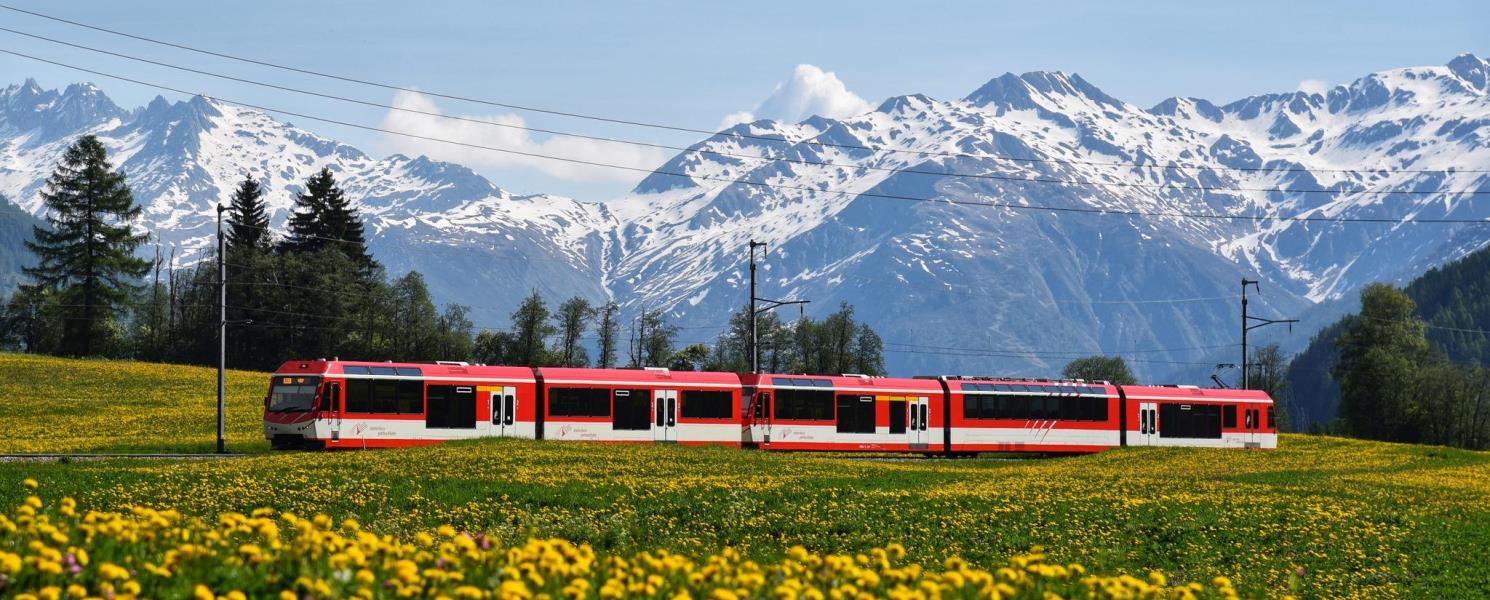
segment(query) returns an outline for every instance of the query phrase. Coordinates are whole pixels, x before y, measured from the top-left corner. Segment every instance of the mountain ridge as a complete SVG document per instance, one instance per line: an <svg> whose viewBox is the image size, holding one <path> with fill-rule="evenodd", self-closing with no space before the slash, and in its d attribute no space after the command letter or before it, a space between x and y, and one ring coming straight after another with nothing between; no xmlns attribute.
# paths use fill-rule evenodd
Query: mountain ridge
<svg viewBox="0 0 1490 600"><path fill-rule="evenodd" d="M0 189L33 215L42 212L34 194L69 136L100 134L146 207L145 225L162 241L203 249L211 229L211 209L249 169L267 185L273 223L282 223L303 177L323 166L332 168L368 222L373 251L393 271L419 269L438 300L472 305L478 325L501 325L521 297L535 288L553 301L572 295L621 301L627 313L661 307L694 338L711 339L746 298L745 243L753 238L770 243L771 257L762 268L762 296L811 298L812 313L825 313L847 300L889 340L891 371L1051 374L1074 353L1127 349L1142 375L1162 374L1235 337L1236 316L1230 302L1188 301L1234 295L1239 277L1260 275L1272 285L1258 307L1286 315L1347 294L1369 280L1400 280L1484 246L1487 237L1472 227L1414 225L1370 226L1282 221L1251 222L1157 217L1061 215L1037 207L1165 212L1411 218L1486 218L1490 211L1454 190L1490 190L1490 177L1458 170L1429 174L1408 170L1490 167L1490 153L1481 142L1490 130L1486 60L1464 53L1443 66L1385 70L1320 93L1261 94L1222 104L1175 96L1144 109L1112 97L1077 74L1038 72L998 75L960 100L941 101L919 93L892 97L858 117L746 122L707 137L674 156L622 197L602 204L548 195L515 196L465 166L397 154L380 159L257 112L197 97L173 103L161 98L126 112L89 84L48 92L31 81L0 90ZM1350 192L1408 187L1435 190L1423 197ZM1246 191L1278 188L1328 189L1328 193ZM1091 185L1027 183L1020 179L1083 181ZM874 198L873 194L927 198L917 202ZM1013 205L1004 207L966 206L961 201ZM1381 169L1339 171L1365 163Z"/></svg>

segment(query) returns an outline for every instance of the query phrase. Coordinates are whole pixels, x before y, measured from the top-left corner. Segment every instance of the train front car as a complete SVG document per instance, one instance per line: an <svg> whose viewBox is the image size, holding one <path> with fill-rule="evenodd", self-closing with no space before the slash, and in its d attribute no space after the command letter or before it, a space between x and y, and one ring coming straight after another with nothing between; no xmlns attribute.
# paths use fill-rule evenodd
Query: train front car
<svg viewBox="0 0 1490 600"><path fill-rule="evenodd" d="M532 370L521 367L472 366L459 363L387 363L319 360L286 362L272 375L270 391L265 400L265 435L275 449L352 449L420 445L449 440L482 437L536 437L536 396Z"/></svg>
<svg viewBox="0 0 1490 600"><path fill-rule="evenodd" d="M1251 448L1276 448L1277 440L1273 400L1263 391L1200 388L1189 386L1121 386L1126 406L1125 430L1126 446L1173 446Z"/></svg>
<svg viewBox="0 0 1490 600"><path fill-rule="evenodd" d="M333 412L323 384L328 366L326 361L286 362L271 376L269 390L263 401L264 434L273 449L318 449L324 447L324 440L329 437Z"/></svg>
<svg viewBox="0 0 1490 600"><path fill-rule="evenodd" d="M820 376L759 374L741 376L747 395L745 438L748 445L769 450L944 452L944 394L940 382L932 379L906 379L847 375L834 377Z"/></svg>
<svg viewBox="0 0 1490 600"><path fill-rule="evenodd" d="M545 401L542 427L544 439L613 442L741 445L740 377L732 373L678 371L656 368L638 369L544 368L536 369Z"/></svg>
<svg viewBox="0 0 1490 600"><path fill-rule="evenodd" d="M991 378L945 377L951 401L950 422L951 451L957 453L999 452L1084 453L1104 451L1120 445L1120 403L1116 387L1102 382L1024 380Z"/></svg>

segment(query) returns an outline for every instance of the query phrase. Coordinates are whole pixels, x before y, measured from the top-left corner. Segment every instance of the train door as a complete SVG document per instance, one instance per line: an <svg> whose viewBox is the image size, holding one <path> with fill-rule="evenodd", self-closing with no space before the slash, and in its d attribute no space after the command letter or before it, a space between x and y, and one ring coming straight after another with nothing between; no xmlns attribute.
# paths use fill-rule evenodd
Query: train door
<svg viewBox="0 0 1490 600"><path fill-rule="evenodd" d="M1249 408L1244 410L1244 442L1246 447L1253 447L1257 445L1258 441L1257 437L1258 421L1258 410Z"/></svg>
<svg viewBox="0 0 1490 600"><path fill-rule="evenodd" d="M676 418L677 400L678 392L674 390L655 390L654 395L654 420L653 425L654 441L661 442L677 442Z"/></svg>
<svg viewBox="0 0 1490 600"><path fill-rule="evenodd" d="M747 418L750 424L750 441L759 444L770 444L770 426L771 394L767 391L755 391L749 410L751 411Z"/></svg>
<svg viewBox="0 0 1490 600"><path fill-rule="evenodd" d="M476 406L476 390L474 386L460 386L440 385L438 386L428 386L426 394L426 412L425 427L431 429L477 429ZM454 437L468 437L463 435Z"/></svg>
<svg viewBox="0 0 1490 600"><path fill-rule="evenodd" d="M490 393L491 411L491 424L490 435L502 437L517 437L516 422L517 403L515 387L494 388Z"/></svg>
<svg viewBox="0 0 1490 600"><path fill-rule="evenodd" d="M1158 415L1157 404L1152 402L1140 402L1139 407L1139 433L1137 445L1144 446L1157 445L1158 436Z"/></svg>
<svg viewBox="0 0 1490 600"><path fill-rule="evenodd" d="M328 415L332 441L339 441L342 416L342 412L340 408L341 393L339 384L334 382L326 385L324 393L324 405L330 408L330 414Z"/></svg>
<svg viewBox="0 0 1490 600"><path fill-rule="evenodd" d="M929 412L929 401L927 397L910 397L908 403L909 417L908 421L909 427L908 436L911 449L923 449L927 447L929 434L928 424Z"/></svg>

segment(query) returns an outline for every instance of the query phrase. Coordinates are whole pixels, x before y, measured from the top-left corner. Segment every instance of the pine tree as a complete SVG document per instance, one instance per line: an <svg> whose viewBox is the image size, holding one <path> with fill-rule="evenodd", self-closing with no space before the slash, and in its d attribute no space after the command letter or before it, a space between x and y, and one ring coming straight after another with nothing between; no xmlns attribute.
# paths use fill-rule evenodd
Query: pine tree
<svg viewBox="0 0 1490 600"><path fill-rule="evenodd" d="M259 183L250 177L245 177L232 196L227 216L228 228L226 235L228 254L236 256L248 252L268 250L269 246L269 220L263 198L263 190Z"/></svg>
<svg viewBox="0 0 1490 600"><path fill-rule="evenodd" d="M369 272L376 264L367 251L363 224L343 192L337 185L334 177L329 168L324 168L306 181L306 192L297 195L295 209L289 221L289 236L284 245L286 250L299 253L314 252L325 248L334 247Z"/></svg>
<svg viewBox="0 0 1490 600"><path fill-rule="evenodd" d="M112 338L111 317L119 312L135 287L132 281L148 272L149 262L133 255L134 250L148 236L135 233L128 222L140 215L123 174L113 170L101 143L92 135L82 138L68 149L41 194L49 213L48 228L33 227L33 240L25 244L38 257L38 264L23 271L39 285L61 291L69 306L62 327L61 351L66 354L80 356L96 354L101 341Z"/></svg>

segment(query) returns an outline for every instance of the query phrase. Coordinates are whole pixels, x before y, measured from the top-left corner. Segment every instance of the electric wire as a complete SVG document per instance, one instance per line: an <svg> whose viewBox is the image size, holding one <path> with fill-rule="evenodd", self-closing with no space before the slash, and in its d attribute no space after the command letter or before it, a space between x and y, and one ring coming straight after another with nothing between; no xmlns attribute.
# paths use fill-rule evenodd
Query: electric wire
<svg viewBox="0 0 1490 600"><path fill-rule="evenodd" d="M1148 217L1165 217L1189 219L1258 222L1311 222L1397 224L1420 223L1445 224L1490 224L1490 219L1424 218L1405 219L1310 216L1306 213L1291 215L1224 214L1177 211L1164 212L1158 211L1120 210L1085 207L1061 207L995 202L959 200L947 198L925 198L867 191L829 190L806 186L794 186L746 180L679 173L521 151L414 134L223 99L219 97L217 101L262 111L278 113L327 123L406 137L504 153L614 169L768 188L834 195L1000 208L1063 213ZM1 48L0 52L80 71L187 95L201 95L170 87L45 59ZM1490 194L1490 189L1463 191L1464 195Z"/></svg>
<svg viewBox="0 0 1490 600"><path fill-rule="evenodd" d="M1128 162L1084 161L1065 159L1014 157L997 157L960 153L927 151L813 141L791 141L769 136L717 131L629 119L624 119L482 99L448 93L428 91L250 58L205 49L85 23L8 5L0 4L0 8L78 27L158 45L229 60L366 86L521 111L593 121L686 133L778 143L790 143L844 149L961 158L993 159L1020 162L1070 164L1132 168L1183 170L1227 170L1245 172L1265 172L1408 173L1490 172L1486 169L1333 169L1298 167L1232 167L1179 163L1146 165Z"/></svg>
<svg viewBox="0 0 1490 600"><path fill-rule="evenodd" d="M1197 185L1091 181L1065 179L918 169L909 167L886 167L864 164L851 164L809 160L784 156L774 157L672 145L540 128L410 108L271 83L182 66L70 42L0 26L1 31L102 54L201 75L283 91L393 111L509 129L604 142L667 150L684 153L759 161L766 164L780 162L810 166L831 167L841 169L1017 182L1042 183L1098 187L1140 187L1148 189L1169 189L1218 192L1223 191L1311 194L1383 194L1406 193L1420 194L1441 193L1449 194L1462 193L1449 190L1393 190L1337 187L1325 188L1256 188L1228 186L1201 186ZM989 155L982 157L996 160L1000 157Z"/></svg>

